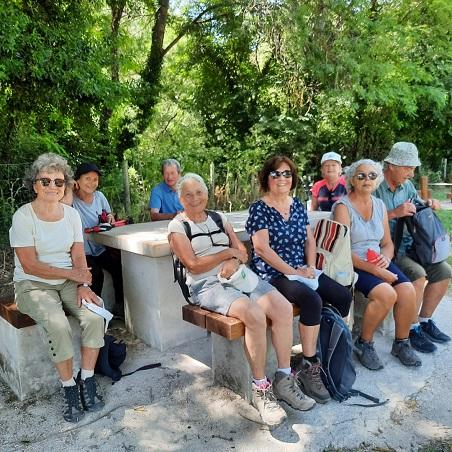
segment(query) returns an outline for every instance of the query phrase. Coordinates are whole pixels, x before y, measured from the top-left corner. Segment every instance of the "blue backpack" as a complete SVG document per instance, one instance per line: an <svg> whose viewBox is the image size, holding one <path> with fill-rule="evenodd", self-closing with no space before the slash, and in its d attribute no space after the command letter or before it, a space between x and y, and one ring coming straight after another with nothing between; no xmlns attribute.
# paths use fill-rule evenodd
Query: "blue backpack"
<svg viewBox="0 0 452 452"><path fill-rule="evenodd" d="M368 407L384 405L388 400L382 401L361 391L352 388L356 378L356 372L354 366L352 356L353 344L350 331L338 311L332 306L327 305L322 308L320 328L317 345L317 353L323 367L322 379L332 398L337 401L342 402L353 396L361 396L373 402L372 404L362 404L354 403L349 405Z"/></svg>

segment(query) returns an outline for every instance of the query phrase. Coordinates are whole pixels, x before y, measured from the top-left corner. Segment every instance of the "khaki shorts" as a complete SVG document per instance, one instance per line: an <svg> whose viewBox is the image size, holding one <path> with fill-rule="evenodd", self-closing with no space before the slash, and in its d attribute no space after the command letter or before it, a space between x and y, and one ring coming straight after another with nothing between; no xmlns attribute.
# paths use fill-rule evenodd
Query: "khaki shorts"
<svg viewBox="0 0 452 452"><path fill-rule="evenodd" d="M422 266L412 259L405 255L397 257L395 261L396 264L409 279L413 282L422 277L426 277L429 283L434 283L449 279L452 277L452 270L450 265L445 261L439 263Z"/></svg>
<svg viewBox="0 0 452 452"><path fill-rule="evenodd" d="M77 308L77 290L76 283L68 280L62 284L53 285L42 282L27 280L15 283L15 300L19 311L30 316L34 321L44 329L47 337L46 343L51 360L56 363L64 361L73 357L72 332L64 310L77 319L81 329L81 343L82 347L99 348L104 345L104 319L82 306Z"/></svg>

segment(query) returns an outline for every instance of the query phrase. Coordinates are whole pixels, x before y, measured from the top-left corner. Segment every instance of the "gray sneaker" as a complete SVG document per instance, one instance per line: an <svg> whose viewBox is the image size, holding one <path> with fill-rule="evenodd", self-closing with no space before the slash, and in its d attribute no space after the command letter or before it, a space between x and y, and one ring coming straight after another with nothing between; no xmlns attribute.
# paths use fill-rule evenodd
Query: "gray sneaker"
<svg viewBox="0 0 452 452"><path fill-rule="evenodd" d="M252 386L252 398L251 403L258 411L263 422L269 426L276 426L281 424L287 417L284 410L277 401L273 392L271 383L265 389L258 387L253 381Z"/></svg>
<svg viewBox="0 0 452 452"><path fill-rule="evenodd" d="M297 384L295 377L291 374L287 375L280 371L275 373L275 377L273 383L273 388L274 394L278 400L282 400L295 409L305 411L310 409L315 405L315 401L303 393Z"/></svg>
<svg viewBox="0 0 452 452"><path fill-rule="evenodd" d="M375 350L374 346L374 342L360 342L359 337L355 340L353 349L359 360L363 366L371 370L378 370L384 368Z"/></svg>
<svg viewBox="0 0 452 452"><path fill-rule="evenodd" d="M394 341L392 347L391 354L396 357L398 357L402 364L406 366L411 366L418 367L422 365L422 363L410 344L409 339L401 341Z"/></svg>
<svg viewBox="0 0 452 452"><path fill-rule="evenodd" d="M331 399L330 395L323 382L321 376L322 369L319 359L316 363L312 363L305 359L303 359L297 369L296 379L302 390L305 394L313 399L317 402L322 404L326 403Z"/></svg>

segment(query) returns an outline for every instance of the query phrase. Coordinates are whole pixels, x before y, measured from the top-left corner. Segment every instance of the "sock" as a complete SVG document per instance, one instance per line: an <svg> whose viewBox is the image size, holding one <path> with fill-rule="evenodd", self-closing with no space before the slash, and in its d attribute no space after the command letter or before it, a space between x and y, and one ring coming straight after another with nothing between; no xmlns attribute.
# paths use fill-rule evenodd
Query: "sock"
<svg viewBox="0 0 452 452"><path fill-rule="evenodd" d="M415 330L416 328L419 324L420 323L413 323L410 328L411 330Z"/></svg>
<svg viewBox="0 0 452 452"><path fill-rule="evenodd" d="M359 336L358 338L358 342L362 344L365 343L369 343L367 344L371 343L371 341L367 341L361 338L363 337Z"/></svg>
<svg viewBox="0 0 452 452"><path fill-rule="evenodd" d="M81 380L86 380L88 378L92 377L94 374L94 370L81 369Z"/></svg>
<svg viewBox="0 0 452 452"><path fill-rule="evenodd" d="M265 387L267 385L268 381L267 377L266 376L262 379L257 379L253 378L253 381L256 386L262 388L260 387Z"/></svg>
<svg viewBox="0 0 452 452"><path fill-rule="evenodd" d="M61 380L62 386L63 387L75 386L76 384L76 383L73 377L69 378L71 379L65 381Z"/></svg>
<svg viewBox="0 0 452 452"><path fill-rule="evenodd" d="M418 317L419 324L420 323L427 323L430 319L431 318L422 317Z"/></svg>
<svg viewBox="0 0 452 452"><path fill-rule="evenodd" d="M400 343L408 341L408 338L395 338L394 341L396 343Z"/></svg>
<svg viewBox="0 0 452 452"><path fill-rule="evenodd" d="M311 363L316 363L317 361L317 356L316 354L310 357L306 357L308 356L303 355L303 359Z"/></svg>
<svg viewBox="0 0 452 452"><path fill-rule="evenodd" d="M291 370L290 366L289 368L279 368L278 367L277 372L281 372L285 374L286 375L290 375L291 371Z"/></svg>

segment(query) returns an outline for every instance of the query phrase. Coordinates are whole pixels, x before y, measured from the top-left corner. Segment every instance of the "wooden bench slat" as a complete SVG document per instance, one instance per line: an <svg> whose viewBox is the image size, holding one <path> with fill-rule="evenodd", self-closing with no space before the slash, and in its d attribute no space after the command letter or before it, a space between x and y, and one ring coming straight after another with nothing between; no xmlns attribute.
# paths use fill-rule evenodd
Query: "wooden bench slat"
<svg viewBox="0 0 452 452"><path fill-rule="evenodd" d="M206 329L206 316L211 312L201 308L197 306L189 305L184 305L182 309L182 316L184 320L202 328Z"/></svg>
<svg viewBox="0 0 452 452"><path fill-rule="evenodd" d="M243 322L235 318L225 316L221 314L211 312L206 317L206 328L207 330L222 336L230 340L234 340L244 336L245 330Z"/></svg>
<svg viewBox="0 0 452 452"><path fill-rule="evenodd" d="M35 325L35 321L28 316L28 315L21 313L18 309L13 297L0 298L0 316L13 326L18 329L30 326Z"/></svg>
<svg viewBox="0 0 452 452"><path fill-rule="evenodd" d="M228 339L229 340L235 340L245 335L245 327L242 321L232 317L228 317L221 314L212 312L204 309L198 306L188 305L184 305L182 308L182 316L184 320ZM293 304L293 317L299 315L300 311L299 307ZM271 326L271 321L267 320L268 325Z"/></svg>

